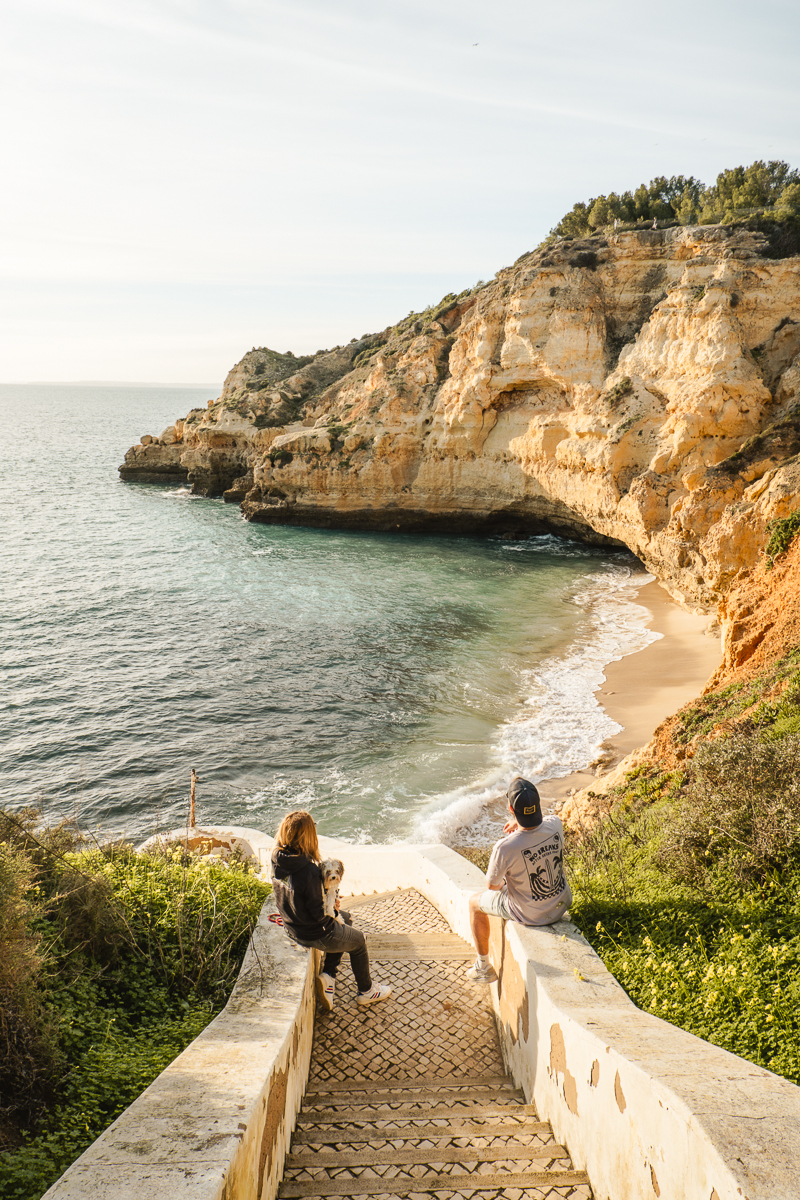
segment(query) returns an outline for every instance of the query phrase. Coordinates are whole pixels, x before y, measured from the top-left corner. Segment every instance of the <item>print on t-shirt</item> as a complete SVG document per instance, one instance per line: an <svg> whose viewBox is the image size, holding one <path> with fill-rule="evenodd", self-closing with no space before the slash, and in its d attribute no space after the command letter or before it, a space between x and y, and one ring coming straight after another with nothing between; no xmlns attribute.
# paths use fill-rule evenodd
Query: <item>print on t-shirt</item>
<svg viewBox="0 0 800 1200"><path fill-rule="evenodd" d="M523 849L522 854L530 882L532 897L536 900L548 900L559 896L565 887L563 868L563 854L559 838L554 838L532 849Z"/></svg>

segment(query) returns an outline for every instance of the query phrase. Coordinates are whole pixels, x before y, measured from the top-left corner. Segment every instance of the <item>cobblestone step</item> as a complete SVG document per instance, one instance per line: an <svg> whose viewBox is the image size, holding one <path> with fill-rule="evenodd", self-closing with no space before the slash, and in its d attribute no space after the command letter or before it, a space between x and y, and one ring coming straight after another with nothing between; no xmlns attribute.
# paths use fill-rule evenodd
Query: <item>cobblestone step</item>
<svg viewBox="0 0 800 1200"><path fill-rule="evenodd" d="M346 1142L357 1143L382 1143L388 1140L405 1139L426 1139L479 1137L484 1138L502 1137L520 1133L542 1135L551 1135L549 1123L531 1122L523 1125L519 1122L493 1123L479 1120L465 1121L448 1120L440 1125L397 1125L386 1123L383 1128L378 1128L373 1120L369 1129L352 1126L341 1126L329 1123L306 1127L305 1122L294 1134L294 1143L312 1143L320 1145Z"/></svg>
<svg viewBox="0 0 800 1200"><path fill-rule="evenodd" d="M568 1157L568 1153L563 1146L553 1143L537 1146L521 1145L517 1140L504 1142L502 1146L445 1146L432 1146L430 1138L418 1139L415 1135L410 1141L425 1141L425 1146L395 1146L396 1138L384 1139L390 1149L377 1152L348 1145L347 1149L334 1152L312 1151L290 1154L287 1160L288 1168L304 1166L327 1167L360 1167L391 1164L395 1166L414 1164L520 1161L528 1159L540 1159L555 1161ZM437 1140L453 1140L450 1134Z"/></svg>
<svg viewBox="0 0 800 1200"><path fill-rule="evenodd" d="M393 1090L399 1093L409 1092L431 1086L444 1090L448 1089L499 1088L517 1091L516 1086L506 1074L463 1077L429 1076L421 1075L389 1081L380 1081L386 1090ZM306 1098L317 1095L347 1092L368 1092L376 1086L376 1080L357 1081L348 1080L339 1082L331 1081L316 1090L310 1088L306 1094Z"/></svg>
<svg viewBox="0 0 800 1200"><path fill-rule="evenodd" d="M524 1093L509 1079L494 1085L444 1080L438 1081L429 1078L419 1083L403 1086L371 1081L366 1086L332 1092L318 1090L306 1092L305 1105L316 1107L324 1106L329 1108L369 1104L392 1103L409 1106L425 1101L463 1100L471 1103L477 1098L496 1100L524 1100Z"/></svg>
<svg viewBox="0 0 800 1200"><path fill-rule="evenodd" d="M473 1107L469 1096L445 1106L437 1105L434 1097L412 1104L365 1104L348 1108L346 1104L342 1109L330 1107L303 1111L300 1118L300 1128L315 1122L350 1121L370 1122L374 1118L381 1121L396 1119L401 1120L425 1120L461 1118L467 1117L473 1119L485 1117L536 1117L535 1107L513 1100L501 1103Z"/></svg>
<svg viewBox="0 0 800 1200"><path fill-rule="evenodd" d="M473 954L420 894L407 891L343 902L379 953L377 978L393 983L393 997L370 1010L357 1010L353 982L340 970L334 1012L317 1020L308 1087L279 1192L280 1200L307 1198L407 1200L592 1200L588 1177L572 1167L566 1147L556 1142L549 1124L540 1120L504 1068L493 1017L486 1005L485 990L464 980L464 960Z"/></svg>
<svg viewBox="0 0 800 1200"><path fill-rule="evenodd" d="M434 1195L444 1200L557 1200L577 1200L591 1195L587 1188L588 1178L584 1172L524 1172L511 1177L505 1174L461 1174L433 1179L397 1180L393 1178L362 1180L333 1180L295 1185L282 1183L279 1193L279 1200L302 1200L306 1197L339 1198L355 1198L368 1195L384 1200L399 1200L408 1196L419 1197Z"/></svg>

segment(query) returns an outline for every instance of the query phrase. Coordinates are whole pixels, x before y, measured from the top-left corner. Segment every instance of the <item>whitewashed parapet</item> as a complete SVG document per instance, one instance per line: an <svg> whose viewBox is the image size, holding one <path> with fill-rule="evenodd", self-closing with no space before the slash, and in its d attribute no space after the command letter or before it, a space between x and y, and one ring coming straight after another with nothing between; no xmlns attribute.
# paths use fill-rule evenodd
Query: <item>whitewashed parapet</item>
<svg viewBox="0 0 800 1200"><path fill-rule="evenodd" d="M212 858L218 858L224 862L233 853L258 865L258 872L267 878L270 874L270 857L274 839L260 831L247 827L205 825L186 826L153 835L136 848L141 853L176 846L183 846Z"/></svg>
<svg viewBox="0 0 800 1200"><path fill-rule="evenodd" d="M568 1150L577 1169L586 1169L598 1200L797 1200L800 1135L800 1087L636 1008L577 929L568 920L540 930L492 919L491 954L500 979L490 990L508 1068ZM472 864L444 846L355 847L325 840L327 850L335 849L345 864L345 889L355 892L380 892L395 887L417 887L439 910L457 932L469 939L468 896L483 885L483 876Z"/></svg>
<svg viewBox="0 0 800 1200"><path fill-rule="evenodd" d="M492 953L501 979L492 990L508 1067L568 1147L575 1163L589 1171L596 1197L685 1200L797 1200L797 1148L800 1143L800 1087L637 1009L573 925L566 921L538 931L515 925L493 930Z"/></svg>
<svg viewBox="0 0 800 1200"><path fill-rule="evenodd" d="M264 905L236 984L225 1009L206 1028L45 1194L44 1200L230 1200L274 1200L283 1171L285 1157L306 1084L313 1036L315 953L294 947L281 928L266 919L275 906L271 899Z"/></svg>

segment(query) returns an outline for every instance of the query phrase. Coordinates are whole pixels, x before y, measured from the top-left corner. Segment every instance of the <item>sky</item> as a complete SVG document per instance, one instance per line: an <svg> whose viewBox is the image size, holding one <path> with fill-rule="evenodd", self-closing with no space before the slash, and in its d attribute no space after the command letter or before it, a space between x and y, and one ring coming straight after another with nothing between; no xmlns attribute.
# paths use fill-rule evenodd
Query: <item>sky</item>
<svg viewBox="0 0 800 1200"><path fill-rule="evenodd" d="M253 345L306 354L376 330L493 274L536 246L575 201L636 186L660 174L694 175L709 184L722 169L763 158L800 165L800 7L795 0L673 0L669 5L589 0L265 0L4 0L0 17L0 157L4 170L0 232L0 381L118 380L221 385L226 373Z"/></svg>

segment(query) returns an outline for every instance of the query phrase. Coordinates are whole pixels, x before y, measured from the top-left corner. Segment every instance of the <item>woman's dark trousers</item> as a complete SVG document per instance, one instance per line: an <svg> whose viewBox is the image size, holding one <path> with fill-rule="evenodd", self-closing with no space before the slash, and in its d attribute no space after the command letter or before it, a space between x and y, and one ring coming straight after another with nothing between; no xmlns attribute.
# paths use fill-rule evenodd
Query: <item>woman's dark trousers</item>
<svg viewBox="0 0 800 1200"><path fill-rule="evenodd" d="M330 934L318 941L298 943L326 952L322 972L335 978L343 953L350 954L350 962L359 992L366 992L371 988L372 984L367 946L364 934L352 926L350 914L341 911L339 915L345 920L345 924L336 923Z"/></svg>

